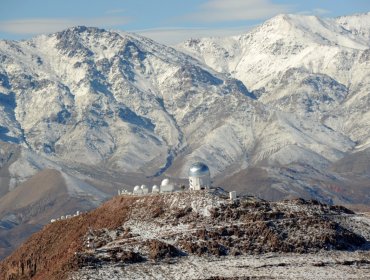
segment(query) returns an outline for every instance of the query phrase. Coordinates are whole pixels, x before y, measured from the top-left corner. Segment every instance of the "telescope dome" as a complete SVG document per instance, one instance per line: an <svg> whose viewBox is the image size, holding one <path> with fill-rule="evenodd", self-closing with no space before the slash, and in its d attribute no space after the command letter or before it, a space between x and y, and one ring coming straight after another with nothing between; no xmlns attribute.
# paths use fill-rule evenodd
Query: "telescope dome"
<svg viewBox="0 0 370 280"><path fill-rule="evenodd" d="M207 165L201 162L197 162L195 163L194 163L190 166L189 171L188 173L189 177L196 177L209 176L210 174L210 173L209 169Z"/></svg>
<svg viewBox="0 0 370 280"><path fill-rule="evenodd" d="M170 184L170 183L169 179L165 178L167 179L162 180L161 185L162 186L166 186Z"/></svg>

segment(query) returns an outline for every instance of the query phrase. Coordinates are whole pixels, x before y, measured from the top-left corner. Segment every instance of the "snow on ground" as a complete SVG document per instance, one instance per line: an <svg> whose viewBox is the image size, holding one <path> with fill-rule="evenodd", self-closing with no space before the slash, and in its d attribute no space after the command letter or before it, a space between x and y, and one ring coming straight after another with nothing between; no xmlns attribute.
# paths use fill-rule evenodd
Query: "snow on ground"
<svg viewBox="0 0 370 280"><path fill-rule="evenodd" d="M265 279L370 279L370 271L369 252L335 252L321 252L318 254L309 254L305 255L295 254L273 254L255 255L236 257L211 258L207 259L198 257L186 257L179 259L174 263L149 263L119 266L104 266L95 270L90 270L86 268L73 275L70 280L81 279L112 279L208 279L212 277L253 277Z"/></svg>
<svg viewBox="0 0 370 280"><path fill-rule="evenodd" d="M315 253L298 254L294 253L280 253L244 254L237 256L212 256L211 254L199 256L195 254L157 260L149 258L144 262L130 264L122 262L104 262L99 265L86 266L71 274L70 280L85 279L209 279L213 277L223 277L227 278L238 277L253 277L265 279L370 279L370 258L369 243L360 249L356 251L322 250ZM231 202L221 198L227 194L215 189L214 193L189 193L163 194L160 201L163 211L169 215L174 215L176 209L186 209L190 206L199 216L194 222L186 223L180 222L172 223L165 219L155 219L143 214L145 204L149 203L150 196L137 200L131 209L130 219L124 224L124 228L129 229L131 236L125 240L120 234L115 234L115 230L105 232L113 239L106 245L90 252L96 257L109 258L109 251L119 248L130 251L141 252L148 256L147 248L143 245L152 240L157 240L169 244L176 245L182 234L186 233L191 235L201 228L215 228L230 225L230 221L221 222L216 225L212 224L214 220L206 222L200 216L206 219L210 219L206 210L213 207L220 207L222 202L227 204ZM339 224L360 234L369 240L370 236L370 218L365 214L354 215L350 214L331 212L327 209L327 217L336 220ZM323 204L297 204L297 201L285 201L271 204L273 208L285 213L302 212L311 217L323 215ZM319 236L325 229L317 228L318 232L313 231L306 233ZM234 221L233 226L242 225L241 221Z"/></svg>

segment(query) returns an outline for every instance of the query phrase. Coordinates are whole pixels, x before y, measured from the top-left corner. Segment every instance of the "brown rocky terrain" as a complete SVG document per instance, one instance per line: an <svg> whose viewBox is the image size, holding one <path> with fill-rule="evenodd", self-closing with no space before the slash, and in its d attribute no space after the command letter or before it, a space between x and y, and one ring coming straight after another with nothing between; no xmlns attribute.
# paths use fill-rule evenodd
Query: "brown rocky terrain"
<svg viewBox="0 0 370 280"><path fill-rule="evenodd" d="M65 273L76 267L76 260L75 252L81 250L83 245L83 237L90 228L102 228L113 229L119 227L127 219L130 205L136 198L127 198L125 199L117 197L95 210L70 219L46 225L41 231L33 235L9 257L1 263L0 273L6 279L60 279L64 277Z"/></svg>
<svg viewBox="0 0 370 280"><path fill-rule="evenodd" d="M322 251L337 250L351 251L356 250L367 250L370 237L370 230L354 220L358 215L343 207L326 205L318 202L299 199L276 202L270 202L250 197L243 197L231 202L227 197L227 193L220 189L210 191L186 192L140 196L125 195L115 197L95 210L69 219L51 223L35 234L11 255L0 264L0 273L6 280L25 279L66 279L74 276L73 271L102 268L109 266L127 266L139 264L171 263L183 258L195 257L206 258L219 258L223 256L239 257L269 253L287 253L310 254Z"/></svg>

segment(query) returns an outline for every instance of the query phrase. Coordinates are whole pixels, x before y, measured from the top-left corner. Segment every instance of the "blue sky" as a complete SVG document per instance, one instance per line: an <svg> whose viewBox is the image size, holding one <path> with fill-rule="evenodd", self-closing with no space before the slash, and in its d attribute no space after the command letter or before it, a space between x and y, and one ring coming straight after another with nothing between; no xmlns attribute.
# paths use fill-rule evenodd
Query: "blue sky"
<svg viewBox="0 0 370 280"><path fill-rule="evenodd" d="M36 0L0 0L0 39L26 39L41 33L50 33L62 30L68 27L78 25L95 26L104 28L138 32L159 41L166 43L176 43L185 39L206 36L220 36L238 34L243 32L271 17L280 13L296 13L318 15L324 17L333 17L358 13L370 12L370 0L283 0L155 0Z"/></svg>

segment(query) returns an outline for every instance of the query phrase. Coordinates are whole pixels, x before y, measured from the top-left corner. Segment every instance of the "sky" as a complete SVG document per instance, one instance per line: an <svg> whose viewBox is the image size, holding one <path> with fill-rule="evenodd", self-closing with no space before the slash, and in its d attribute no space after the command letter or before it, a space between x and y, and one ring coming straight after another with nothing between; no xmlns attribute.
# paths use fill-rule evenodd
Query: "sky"
<svg viewBox="0 0 370 280"><path fill-rule="evenodd" d="M27 39L39 34L56 32L74 26L81 25L98 27L107 29L120 30L138 33L163 43L170 44L175 44L187 39L212 36L224 36L240 34L250 29L277 14L286 13L313 15L324 17L333 17L370 12L370 0L144 0L0 0L0 39L18 40Z"/></svg>

